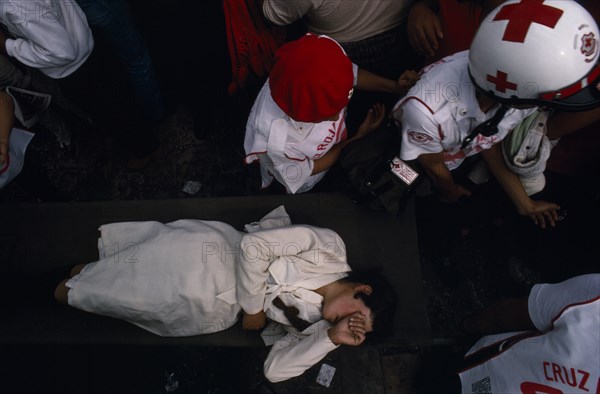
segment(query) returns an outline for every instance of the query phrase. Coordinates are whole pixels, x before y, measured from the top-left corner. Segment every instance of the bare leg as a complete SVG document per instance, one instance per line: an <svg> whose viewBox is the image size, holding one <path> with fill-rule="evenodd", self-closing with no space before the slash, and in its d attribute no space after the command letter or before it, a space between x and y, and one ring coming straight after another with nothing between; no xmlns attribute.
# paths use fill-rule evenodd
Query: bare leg
<svg viewBox="0 0 600 394"><path fill-rule="evenodd" d="M79 265L75 265L71 270L69 276L71 278L80 273L81 271L87 264L77 264Z"/></svg>
<svg viewBox="0 0 600 394"><path fill-rule="evenodd" d="M65 279L59 283L54 292L54 296L55 298L59 303L66 304L68 303L68 295L69 289L66 285L67 280L69 279Z"/></svg>

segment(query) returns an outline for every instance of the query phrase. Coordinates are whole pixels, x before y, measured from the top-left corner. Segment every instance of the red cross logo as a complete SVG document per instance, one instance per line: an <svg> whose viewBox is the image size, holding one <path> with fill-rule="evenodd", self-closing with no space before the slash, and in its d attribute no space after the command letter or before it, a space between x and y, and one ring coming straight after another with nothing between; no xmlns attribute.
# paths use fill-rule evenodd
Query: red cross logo
<svg viewBox="0 0 600 394"><path fill-rule="evenodd" d="M486 80L496 85L497 92L505 93L507 89L516 91L518 86L517 83L509 82L507 77L508 77L507 73L498 70L496 76L492 76L488 74Z"/></svg>
<svg viewBox="0 0 600 394"><path fill-rule="evenodd" d="M582 39L581 53L588 57L589 57L594 55L596 51L596 40L594 34L595 33L588 33L583 36Z"/></svg>
<svg viewBox="0 0 600 394"><path fill-rule="evenodd" d="M540 24L553 29L561 17L564 11L560 9L543 4L545 0L522 0L518 3L505 5L494 17L493 21L508 20L508 24L503 36L504 41L518 42L523 43L527 35L530 26L534 23Z"/></svg>

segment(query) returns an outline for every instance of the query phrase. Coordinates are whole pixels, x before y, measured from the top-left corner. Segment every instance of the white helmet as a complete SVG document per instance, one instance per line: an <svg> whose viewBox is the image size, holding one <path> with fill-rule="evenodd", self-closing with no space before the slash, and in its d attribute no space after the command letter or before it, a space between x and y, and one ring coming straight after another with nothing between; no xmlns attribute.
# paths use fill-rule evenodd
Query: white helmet
<svg viewBox="0 0 600 394"><path fill-rule="evenodd" d="M469 59L469 73L475 85L498 101L507 104L532 104L566 110L577 111L586 110L600 105L600 93L596 88L600 73L598 40L600 36L598 27L594 19L583 7L573 0L509 0L492 11L482 22L471 44Z"/></svg>

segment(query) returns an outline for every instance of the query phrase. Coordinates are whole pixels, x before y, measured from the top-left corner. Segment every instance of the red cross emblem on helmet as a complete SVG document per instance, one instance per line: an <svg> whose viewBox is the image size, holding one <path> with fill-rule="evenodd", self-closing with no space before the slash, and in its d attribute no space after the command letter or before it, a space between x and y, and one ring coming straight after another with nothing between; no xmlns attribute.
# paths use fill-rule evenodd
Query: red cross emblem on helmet
<svg viewBox="0 0 600 394"><path fill-rule="evenodd" d="M595 54L596 50L596 45L597 41L594 34L593 33L590 33L583 35L581 41L582 39L581 53L585 55L587 57L591 57Z"/></svg>
<svg viewBox="0 0 600 394"><path fill-rule="evenodd" d="M488 74L486 78L488 82L490 82L495 85L496 91L504 93L508 90L516 91L519 86L515 83L508 81L508 74L502 71L498 70L496 77Z"/></svg>
<svg viewBox="0 0 600 394"><path fill-rule="evenodd" d="M567 0L506 0L492 11L481 23L470 45L468 72L475 85L498 101L511 105L541 105L572 111L586 110L600 104L600 95L596 89L600 70L600 30L593 16L577 1Z"/></svg>
<svg viewBox="0 0 600 394"><path fill-rule="evenodd" d="M521 0L519 3L506 5L496 14L493 21L507 20L508 23L502 40L523 43L532 24L539 24L554 29L563 14L563 10L544 4L544 0Z"/></svg>

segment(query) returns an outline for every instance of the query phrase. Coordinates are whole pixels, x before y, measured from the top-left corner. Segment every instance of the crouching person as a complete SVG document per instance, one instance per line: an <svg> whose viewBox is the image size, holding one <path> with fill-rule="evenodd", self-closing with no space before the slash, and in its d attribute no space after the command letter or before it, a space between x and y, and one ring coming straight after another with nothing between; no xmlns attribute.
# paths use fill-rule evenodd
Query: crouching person
<svg viewBox="0 0 600 394"><path fill-rule="evenodd" d="M247 164L258 161L260 165L263 189L267 187L275 180L284 185L288 193L301 193L312 189L337 161L344 146L371 133L381 125L385 115L385 106L377 102L368 112L362 124L355 130L346 130L346 108L355 88L367 91L384 92L401 95L406 93L419 77L415 71L406 71L396 80L387 79L359 68L351 62L340 45L330 37L307 34L299 39L288 43L280 48L276 54L275 64L268 79L256 98L247 123L244 145Z"/></svg>

